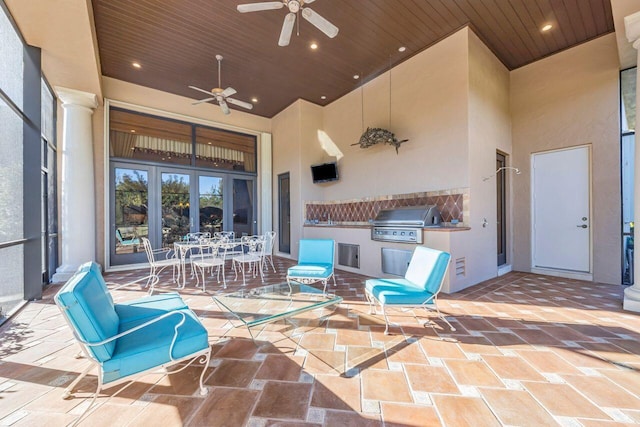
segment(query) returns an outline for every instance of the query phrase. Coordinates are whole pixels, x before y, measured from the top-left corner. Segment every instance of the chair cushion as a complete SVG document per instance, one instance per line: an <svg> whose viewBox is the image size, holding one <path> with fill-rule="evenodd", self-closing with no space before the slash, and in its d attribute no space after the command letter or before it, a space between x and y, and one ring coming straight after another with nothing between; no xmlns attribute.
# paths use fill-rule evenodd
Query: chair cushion
<svg viewBox="0 0 640 427"><path fill-rule="evenodd" d="M328 239L301 239L299 246L298 264L327 264L333 266L334 262L334 250L335 244L334 240Z"/></svg>
<svg viewBox="0 0 640 427"><path fill-rule="evenodd" d="M403 278L396 279L368 279L365 283L365 289L381 303L385 305L419 305L429 301L434 295L434 294L422 288Z"/></svg>
<svg viewBox="0 0 640 427"><path fill-rule="evenodd" d="M185 314L185 323L178 328L178 334L174 345L172 355L175 360L206 349L209 347L207 331L192 311L188 309L177 310L173 315L118 339L112 357L103 364L103 380L105 384L127 376L148 370L170 362L169 351L174 335L175 327L182 319L181 313ZM143 323L149 319L141 318L135 321L128 322L127 327L130 328ZM118 332L124 332L123 328Z"/></svg>
<svg viewBox="0 0 640 427"><path fill-rule="evenodd" d="M333 264L300 264L289 268L287 272L287 277L292 277L317 278L318 280L325 279L331 276L333 269Z"/></svg>
<svg viewBox="0 0 640 427"><path fill-rule="evenodd" d="M102 341L117 334L119 325L119 317L115 309L113 302L100 273L99 267L93 261L82 265L74 275L57 293L55 299L66 317L82 340L89 342L97 342ZM100 363L110 359L115 347L115 340L100 346L87 346L90 352Z"/></svg>
<svg viewBox="0 0 640 427"><path fill-rule="evenodd" d="M170 311L178 310L187 308L187 306L178 293L172 292L143 297L135 300L122 302L115 305L115 309L120 319L120 330L125 330L132 327L128 322L136 322L142 319L146 320L152 317L156 317Z"/></svg>
<svg viewBox="0 0 640 427"><path fill-rule="evenodd" d="M405 274L405 279L411 282L429 292L434 293L439 292L450 259L450 254L445 252L423 246L417 246L414 251L408 268Z"/></svg>

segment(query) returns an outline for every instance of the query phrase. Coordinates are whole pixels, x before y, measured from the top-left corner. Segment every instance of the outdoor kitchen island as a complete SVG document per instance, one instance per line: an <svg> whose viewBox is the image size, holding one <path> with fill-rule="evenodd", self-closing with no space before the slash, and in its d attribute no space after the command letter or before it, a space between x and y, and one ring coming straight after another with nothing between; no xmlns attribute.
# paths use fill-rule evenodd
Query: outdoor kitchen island
<svg viewBox="0 0 640 427"><path fill-rule="evenodd" d="M417 244L411 243L392 242L372 240L372 225L343 224L339 223L319 223L317 224L305 224L303 232L304 238L315 238L332 239L336 241L336 252L337 256L336 269L349 271L373 277L394 277L383 271L383 253L386 261L391 257L399 260L410 255ZM472 228L461 226L444 224L436 227L425 227L421 229L422 245L451 253L451 263L441 292L452 293L474 284L469 282L469 277L466 273L465 234ZM344 254L345 248L350 252L356 251L359 268L346 265L341 263L341 250ZM394 265L394 261L390 263L385 261L385 265Z"/></svg>

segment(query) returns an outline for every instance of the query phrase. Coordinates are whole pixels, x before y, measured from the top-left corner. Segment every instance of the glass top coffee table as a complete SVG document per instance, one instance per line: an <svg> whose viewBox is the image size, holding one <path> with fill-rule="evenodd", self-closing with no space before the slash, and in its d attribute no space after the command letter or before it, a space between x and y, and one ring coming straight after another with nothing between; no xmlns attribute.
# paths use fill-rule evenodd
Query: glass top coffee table
<svg viewBox="0 0 640 427"><path fill-rule="evenodd" d="M222 308L226 310L245 325L253 338L250 328L294 316L309 311L337 304L342 302L342 297L322 292L323 291L304 284L291 283L291 287L286 283L248 289L244 289L232 293L213 296L213 300Z"/></svg>

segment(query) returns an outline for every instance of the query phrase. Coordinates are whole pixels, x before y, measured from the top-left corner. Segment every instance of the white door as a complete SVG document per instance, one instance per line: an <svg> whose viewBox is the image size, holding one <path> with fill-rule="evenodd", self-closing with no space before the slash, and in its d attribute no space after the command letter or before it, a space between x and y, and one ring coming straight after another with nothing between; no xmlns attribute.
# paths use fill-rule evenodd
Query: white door
<svg viewBox="0 0 640 427"><path fill-rule="evenodd" d="M590 272L591 236L590 227L591 223L590 212L590 152L589 147L584 146L570 149L534 154L532 161L533 267L586 273Z"/></svg>

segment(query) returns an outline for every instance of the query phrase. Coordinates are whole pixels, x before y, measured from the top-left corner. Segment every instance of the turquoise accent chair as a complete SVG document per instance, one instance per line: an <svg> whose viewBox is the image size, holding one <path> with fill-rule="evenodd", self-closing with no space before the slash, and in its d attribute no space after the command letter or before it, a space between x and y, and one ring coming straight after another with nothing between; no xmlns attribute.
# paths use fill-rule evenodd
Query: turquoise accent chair
<svg viewBox="0 0 640 427"><path fill-rule="evenodd" d="M368 279L365 283L365 293L370 304L370 314L376 314L375 303L379 303L382 309L386 325L385 334L389 334L389 323L386 312L386 307L424 308L426 310L433 309L442 320L454 331L456 330L440 312L437 306L437 296L441 289L448 269L450 258L449 253L418 245L414 251L404 278L388 278Z"/></svg>
<svg viewBox="0 0 640 427"><path fill-rule="evenodd" d="M72 390L94 366L98 366L98 384L91 403L76 422L81 421L95 402L98 395L104 387L130 381L123 389L132 383L135 377L185 361L189 361L171 374L179 372L196 361L204 365L200 380L200 390L202 395L208 394L203 382L211 351L207 331L198 318L187 306L178 293L166 293L115 304L100 272L100 267L91 261L82 265L71 279L59 290L54 299L88 359L93 363L66 388L64 397L70 399Z"/></svg>
<svg viewBox="0 0 640 427"><path fill-rule="evenodd" d="M329 279L332 278L334 286L336 286L334 271L334 253L335 241L330 239L301 239L299 245L298 264L288 269L287 274L287 282L291 289L291 282L293 281L304 284L309 284L319 282L323 282L323 292L326 292L326 287Z"/></svg>

